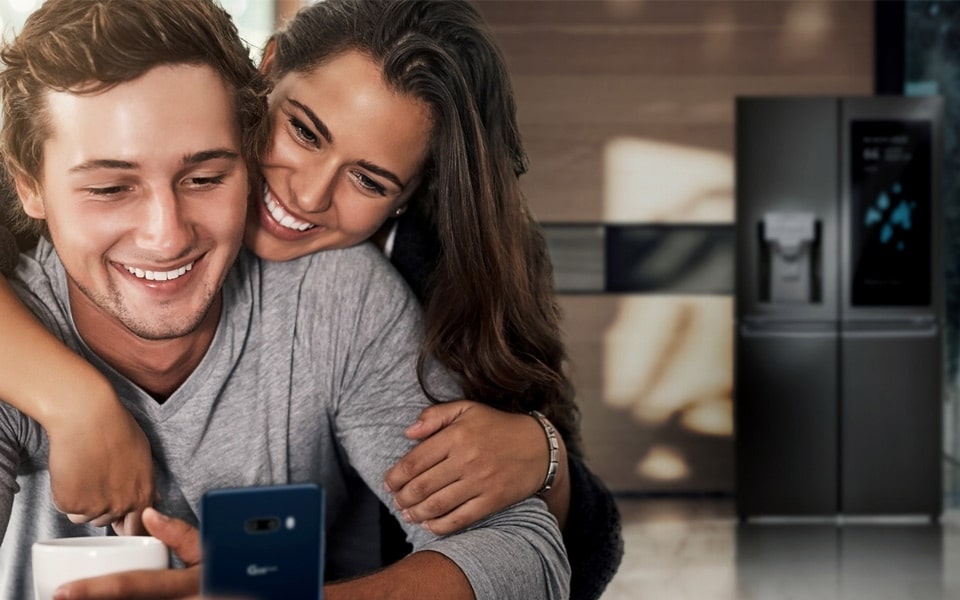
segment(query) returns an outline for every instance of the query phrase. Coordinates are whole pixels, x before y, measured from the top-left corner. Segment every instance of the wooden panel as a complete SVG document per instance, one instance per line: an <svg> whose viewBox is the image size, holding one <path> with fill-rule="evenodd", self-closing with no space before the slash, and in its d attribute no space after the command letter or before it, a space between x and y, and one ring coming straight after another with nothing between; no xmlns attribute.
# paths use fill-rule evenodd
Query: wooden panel
<svg viewBox="0 0 960 600"><path fill-rule="evenodd" d="M729 222L733 219L733 99L739 95L826 94L869 94L872 89L872 6L865 2L753 1L744 2L656 1L562 1L504 2L492 0L478 3L502 46L514 80L520 123L532 164L523 184L534 213L543 221L608 221ZM610 181L608 146L615 139L638 140L648 144L662 143L673 154L695 157L691 161L637 168L638 196L660 187L648 177L696 180L702 167L699 150L719 152L730 164L725 178L711 177L709 187L696 194L709 196L709 204L665 197L648 201L680 204L659 211L622 209L629 199L617 199L618 209L609 207L611 190L628 188L632 182Z"/></svg>
<svg viewBox="0 0 960 600"><path fill-rule="evenodd" d="M808 74L802 77L740 75L735 77L656 77L594 74L590 75L522 75L513 77L514 90L518 101L518 117L525 128L543 125L563 128L572 123L576 124L628 126L703 123L722 123L733 126L733 97L748 95L802 95L823 94L854 95L871 93L872 76L865 71L857 76L828 76L821 74ZM537 137L530 131L526 137Z"/></svg>
<svg viewBox="0 0 960 600"><path fill-rule="evenodd" d="M612 125L602 127L582 125L559 128L546 126L529 128L527 144L532 166L522 181L534 214L543 221L666 222L731 222L733 209L732 128L727 123L701 125L696 124L619 127ZM689 194L708 197L721 207L707 211L713 217L700 219L698 214L682 212L686 202L678 200L679 210L671 200L681 196L686 198ZM625 145L638 147L636 160L627 156L620 159L631 172L625 174L628 181L614 180L610 172L615 166L610 154L618 140ZM617 208L613 198L628 194L620 201L629 203L631 193L637 196L636 210ZM690 191L674 190L668 193L662 189L689 185ZM718 172L712 163L725 160L728 165ZM683 157L676 160L663 160L671 156Z"/></svg>
<svg viewBox="0 0 960 600"><path fill-rule="evenodd" d="M732 305L730 297L643 296L561 296L561 306L566 316L566 340L582 415L583 437L592 468L616 491L728 492L732 490L733 463L732 428Z"/></svg>
<svg viewBox="0 0 960 600"><path fill-rule="evenodd" d="M532 165L522 183L536 217L549 222L733 222L733 205L734 98L739 95L850 95L873 93L873 3L863 1L765 0L482 0L478 4L502 47L515 84L520 124ZM712 491L732 489L732 446L729 437L692 432L680 425L683 409L667 420L637 422L630 411L610 405L610 390L626 384L613 366L624 358L609 356L609 338L642 340L652 353L669 350L654 326L634 319L612 320L618 315L637 314L636 297L561 296L572 364L584 413L583 428L592 464L614 489L638 491ZM642 457L658 451L662 466L679 459L689 471L682 480L652 479L637 473ZM704 368L731 370L729 355L717 349ZM716 336L699 329L692 340L716 348ZM711 410L730 410L730 396L721 394ZM651 359L637 356L637 370Z"/></svg>
<svg viewBox="0 0 960 600"><path fill-rule="evenodd" d="M873 18L870 2L813 2L809 0L732 2L705 2L694 0L670 0L666 2L573 2L549 1L526 3L482 2L479 7L488 14L501 10L491 28L501 44L513 73L643 74L652 76L757 74L761 75L846 74L866 66L868 73L872 67Z"/></svg>
<svg viewBox="0 0 960 600"><path fill-rule="evenodd" d="M551 34L555 46L547 61L543 60L544 46L541 38L526 31L514 36L503 36L504 47L509 49L509 64L518 74L539 73L625 74L640 74L650 77L741 75L746 74L769 76L803 76L811 72L829 76L842 75L863 65L868 66L870 55L829 44L810 52L802 51L784 43L782 30L737 32L734 38L722 41L722 45L705 44L701 32L693 31L672 33L668 35L648 35L641 31L629 31L621 33ZM866 47L872 43L872 37L850 40ZM602 62L594 59L598 54L607 57Z"/></svg>
<svg viewBox="0 0 960 600"><path fill-rule="evenodd" d="M702 29L744 29L754 27L783 27L785 23L807 20L826 14L829 22L853 22L867 14L871 23L857 23L868 30L872 22L872 9L864 9L862 0L478 0L476 4L494 31L520 27L555 26L644 26L652 29L659 28L696 27Z"/></svg>

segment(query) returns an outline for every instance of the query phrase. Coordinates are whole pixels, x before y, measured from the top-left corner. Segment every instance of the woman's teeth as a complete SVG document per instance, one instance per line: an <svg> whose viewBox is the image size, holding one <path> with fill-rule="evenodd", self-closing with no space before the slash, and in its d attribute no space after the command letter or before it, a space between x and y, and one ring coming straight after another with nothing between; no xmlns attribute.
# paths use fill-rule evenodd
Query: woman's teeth
<svg viewBox="0 0 960 600"><path fill-rule="evenodd" d="M263 201L273 219L280 225L286 228L298 231L305 231L314 228L316 225L298 219L286 211L272 196L269 190L264 190Z"/></svg>
<svg viewBox="0 0 960 600"><path fill-rule="evenodd" d="M192 262L175 270L165 271L152 271L126 265L123 265L126 270L138 278L153 281L167 281L176 279L192 269L194 263Z"/></svg>

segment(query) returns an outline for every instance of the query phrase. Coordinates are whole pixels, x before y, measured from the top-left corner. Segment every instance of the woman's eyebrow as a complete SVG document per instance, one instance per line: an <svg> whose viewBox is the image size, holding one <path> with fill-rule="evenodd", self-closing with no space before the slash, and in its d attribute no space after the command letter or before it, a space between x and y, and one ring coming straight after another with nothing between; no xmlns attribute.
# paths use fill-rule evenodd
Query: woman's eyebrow
<svg viewBox="0 0 960 600"><path fill-rule="evenodd" d="M364 168L376 174L389 180L399 187L402 192L406 185L400 179L400 178L390 171L375 164L362 160L357 163Z"/></svg>
<svg viewBox="0 0 960 600"><path fill-rule="evenodd" d="M328 144L332 144L334 140L330 131L320 118L308 107L304 104L292 98L288 98L289 102L301 110L305 114Z"/></svg>
<svg viewBox="0 0 960 600"><path fill-rule="evenodd" d="M325 140L329 144L333 144L334 140L333 135L321 119L306 105L292 98L286 100L302 111ZM390 171L373 163L361 160L357 163L364 168L390 181L403 190L406 186L397 175Z"/></svg>

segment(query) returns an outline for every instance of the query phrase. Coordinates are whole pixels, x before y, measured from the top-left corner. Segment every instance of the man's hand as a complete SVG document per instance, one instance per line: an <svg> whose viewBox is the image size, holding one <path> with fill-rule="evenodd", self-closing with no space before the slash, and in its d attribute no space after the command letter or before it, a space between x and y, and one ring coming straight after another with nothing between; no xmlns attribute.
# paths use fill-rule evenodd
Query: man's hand
<svg viewBox="0 0 960 600"><path fill-rule="evenodd" d="M102 600L117 599L163 599L195 597L199 594L201 549L198 530L183 521L165 516L149 507L142 515L143 524L148 532L162 541L184 562L187 568L181 569L131 571L70 582L59 587L55 593L54 600L98 599Z"/></svg>

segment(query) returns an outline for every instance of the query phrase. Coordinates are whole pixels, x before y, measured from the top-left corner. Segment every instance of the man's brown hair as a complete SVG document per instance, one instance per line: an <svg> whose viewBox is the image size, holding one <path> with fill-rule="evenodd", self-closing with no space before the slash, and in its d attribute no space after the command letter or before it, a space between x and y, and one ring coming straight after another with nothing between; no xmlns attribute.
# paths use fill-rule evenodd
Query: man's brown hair
<svg viewBox="0 0 960 600"><path fill-rule="evenodd" d="M207 65L217 71L231 91L241 136L241 148L252 179L258 171L259 159L267 141L266 84L258 72L228 13L211 0L49 0L28 17L21 32L0 50L0 99L2 103L2 125L0 129L0 148L9 193L13 177L20 178L38 189L43 162L43 145L50 133L45 94L50 90L92 94L135 79L157 66L178 64ZM44 224L26 216L13 193L8 195L6 210L16 230L37 234L44 232Z"/></svg>

